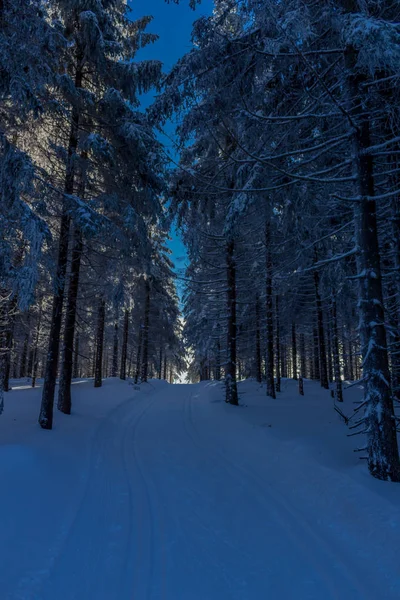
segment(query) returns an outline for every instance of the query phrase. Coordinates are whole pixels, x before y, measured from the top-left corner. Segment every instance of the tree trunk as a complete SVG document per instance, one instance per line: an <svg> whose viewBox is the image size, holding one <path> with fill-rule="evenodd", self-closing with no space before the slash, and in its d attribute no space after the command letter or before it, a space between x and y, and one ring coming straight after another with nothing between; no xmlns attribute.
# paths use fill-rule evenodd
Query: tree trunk
<svg viewBox="0 0 400 600"><path fill-rule="evenodd" d="M28 310L26 324L27 330L25 334L21 356L20 368L19 377L24 379L27 375L28 353L30 341L30 334L31 336L30 327L31 314Z"/></svg>
<svg viewBox="0 0 400 600"><path fill-rule="evenodd" d="M304 396L304 382L303 377L301 374L298 378L298 390L300 395L303 396Z"/></svg>
<svg viewBox="0 0 400 600"><path fill-rule="evenodd" d="M7 293L2 302L2 309L0 317L0 321L4 324L2 328L2 333L0 341L0 394L3 399L3 392L9 392L9 383L13 342L17 307L18 303L18 293L14 293L7 298ZM26 245L22 244L17 251L14 262L14 267L21 266Z"/></svg>
<svg viewBox="0 0 400 600"><path fill-rule="evenodd" d="M341 375L340 366L339 342L338 333L337 310L336 298L332 297L331 305L332 321L332 326L333 334L332 338L333 348L334 376L335 374L335 399L339 402L343 402L343 396Z"/></svg>
<svg viewBox="0 0 400 600"><path fill-rule="evenodd" d="M348 337L349 335L348 344L349 365L349 372L350 380L354 382L354 360L353 351L352 332L349 326L348 331Z"/></svg>
<svg viewBox="0 0 400 600"><path fill-rule="evenodd" d="M261 345L260 322L260 307L259 298L257 294L255 310L256 314L256 357L255 355L256 363L256 378L257 382L261 383L262 379L261 364L262 357L261 356Z"/></svg>
<svg viewBox="0 0 400 600"><path fill-rule="evenodd" d="M167 358L165 353L164 360L163 377L164 380L167 380Z"/></svg>
<svg viewBox="0 0 400 600"><path fill-rule="evenodd" d="M160 346L159 357L159 362L158 375L158 379L162 380L162 346Z"/></svg>
<svg viewBox="0 0 400 600"><path fill-rule="evenodd" d="M129 310L125 308L124 321L123 334L123 338L121 352L121 359L120 380L126 380L126 372L127 350L128 343L129 325Z"/></svg>
<svg viewBox="0 0 400 600"><path fill-rule="evenodd" d="M119 336L118 313L118 309L116 309L115 314L114 330L113 345L112 369L112 374L111 372L112 377L117 377L118 369L118 358Z"/></svg>
<svg viewBox="0 0 400 600"><path fill-rule="evenodd" d="M400 401L400 196L398 195L393 197L391 204L392 241L393 263L395 273L394 284L394 297L392 315L393 325L395 330L394 337L390 347L391 359L392 387L393 395ZM395 154L391 162L394 169L399 169L399 163L398 154ZM394 184L399 186L398 175ZM400 146L396 150L400 151Z"/></svg>
<svg viewBox="0 0 400 600"><path fill-rule="evenodd" d="M308 371L310 379L314 381L315 377L314 370L315 366L314 347L315 349L314 340L314 332L313 330L313 335L309 337L308 338Z"/></svg>
<svg viewBox="0 0 400 600"><path fill-rule="evenodd" d="M33 353L33 348L31 347L28 354L27 373L27 378L32 377L33 369L33 357L34 351Z"/></svg>
<svg viewBox="0 0 400 600"><path fill-rule="evenodd" d="M139 327L138 340L137 350L136 365L135 380L135 384L137 384L140 377L141 360L142 350L142 340L143 336L142 325L141 323ZM166 381L167 377L166 357L164 359L164 378Z"/></svg>
<svg viewBox="0 0 400 600"><path fill-rule="evenodd" d="M297 355L297 345L296 326L294 322L292 324L292 378L295 380L299 379L298 378Z"/></svg>
<svg viewBox="0 0 400 600"><path fill-rule="evenodd" d="M36 334L34 342L33 350L32 355L32 388L34 388L36 384L36 380L38 367L38 349L40 336L42 315L43 307L43 297L40 298L39 307L38 318L36 328Z"/></svg>
<svg viewBox="0 0 400 600"><path fill-rule="evenodd" d="M105 352L103 352L103 361L102 372L104 377L108 377L109 369L109 356L108 345L106 342L105 347Z"/></svg>
<svg viewBox="0 0 400 600"><path fill-rule="evenodd" d="M266 325L267 345L266 368L266 395L274 399L276 398L274 376L274 342L273 319L273 306L272 283L272 268L271 241L270 224L269 221L266 225L266 230L265 234L266 238Z"/></svg>
<svg viewBox="0 0 400 600"><path fill-rule="evenodd" d="M77 331L75 337L74 349L73 368L73 378L79 378L79 344L80 340L79 331Z"/></svg>
<svg viewBox="0 0 400 600"><path fill-rule="evenodd" d="M4 405L4 392L9 391L9 380L11 364L11 358L13 342L16 313L18 302L18 297L17 293L10 294L5 290L0 290L2 292L0 298L0 326L1 324L0 337L0 414L2 413ZM13 266L17 267L21 265L23 259L25 248L25 244L18 246Z"/></svg>
<svg viewBox="0 0 400 600"><path fill-rule="evenodd" d="M235 247L234 241L230 240L227 244L226 251L227 281L227 315L228 319L227 328L227 358L225 372L226 402L235 405L239 404L237 388L236 367L236 354L237 334L236 311L236 267L234 255Z"/></svg>
<svg viewBox="0 0 400 600"><path fill-rule="evenodd" d="M332 354L332 344L331 325L328 319L327 328L326 326L327 336L327 368L328 382L332 382L334 377L333 373Z"/></svg>
<svg viewBox="0 0 400 600"><path fill-rule="evenodd" d="M145 283L145 308L144 317L142 351L141 376L142 382L147 382L148 376L148 366L149 334L150 312L150 282L148 278L146 278Z"/></svg>
<svg viewBox="0 0 400 600"><path fill-rule="evenodd" d="M282 377L287 378L287 364L286 347L286 343L284 342L285 343L281 343L281 348L280 352L281 358L281 369Z"/></svg>
<svg viewBox="0 0 400 600"><path fill-rule="evenodd" d="M71 414L71 388L73 365L75 331L77 304L80 276L81 260L83 249L83 237L79 226L75 223L73 234L73 242L69 280L64 330L62 364L59 384L58 403L58 409L65 414ZM87 151L81 152L81 159L80 174L78 188L78 195L82 201L85 197L87 165Z"/></svg>
<svg viewBox="0 0 400 600"><path fill-rule="evenodd" d="M215 379L220 382L221 376L221 353L220 332L220 326L218 322L217 327L217 333L216 354L215 375Z"/></svg>
<svg viewBox="0 0 400 600"><path fill-rule="evenodd" d="M103 356L104 338L105 316L105 300L101 299L99 304L98 313L96 344L95 370L94 383L94 387L102 387L102 364Z"/></svg>
<svg viewBox="0 0 400 600"><path fill-rule="evenodd" d="M8 392L10 389L9 383L11 364L11 358L15 325L15 314L16 312L18 299L15 293L14 295L8 303L7 306L7 322L4 333L4 350L1 357L2 366L1 373L2 381L0 382L0 386L4 392Z"/></svg>
<svg viewBox="0 0 400 600"><path fill-rule="evenodd" d="M132 346L129 354L128 369L127 374L128 378L131 378L132 374L132 368L134 353L134 348L132 344Z"/></svg>
<svg viewBox="0 0 400 600"><path fill-rule="evenodd" d="M319 347L318 330L314 328L313 333L313 365L314 379L316 380L320 380L320 358Z"/></svg>
<svg viewBox="0 0 400 600"><path fill-rule="evenodd" d="M281 354L280 331L280 326L279 303L279 297L280 296L276 295L276 300L275 304L276 308L276 364L276 392L281 392Z"/></svg>
<svg viewBox="0 0 400 600"><path fill-rule="evenodd" d="M326 351L324 330L323 315L322 304L319 287L319 273L316 269L314 273L315 297L316 301L317 323L318 327L317 329L318 337L319 359L319 370L321 387L329 390L329 386L327 370Z"/></svg>
<svg viewBox="0 0 400 600"><path fill-rule="evenodd" d="M12 366L13 364L12 375L13 379L17 379L18 377L18 363L19 365L18 358L19 354L15 351L15 347L13 350L12 348Z"/></svg>
<svg viewBox="0 0 400 600"><path fill-rule="evenodd" d="M307 376L306 371L306 351L305 338L305 334L301 332L300 337L300 373L303 378Z"/></svg>
<svg viewBox="0 0 400 600"><path fill-rule="evenodd" d="M346 339L346 334L344 324L343 324L341 328L341 340L342 344L341 345L342 353L343 375L345 380L349 380L349 368L348 357ZM339 350L340 348L340 342L339 344Z"/></svg>
<svg viewBox="0 0 400 600"><path fill-rule="evenodd" d="M71 407L72 403L71 396L71 388L73 364L73 348L75 333L76 314L80 272L81 259L83 247L83 243L82 234L79 227L75 226L74 231L74 236L68 292L65 320L63 344L63 354L59 384L58 401L57 405L58 409L65 414L71 414Z"/></svg>
<svg viewBox="0 0 400 600"><path fill-rule="evenodd" d="M205 364L205 359L203 359L200 363L200 374L199 372L200 377L200 381L204 381L207 380L207 368Z"/></svg>
<svg viewBox="0 0 400 600"><path fill-rule="evenodd" d="M54 396L57 376L61 327L67 265L68 259L68 253L70 222L70 217L63 200L59 237L59 243L57 267L54 285L54 292L48 350L39 421L42 428L47 429L52 429ZM64 190L66 197L74 194L75 168L75 157L78 144L79 122L79 107L73 106L72 113L68 149L68 156L65 180ZM83 64L83 57L78 54L75 78L75 89L81 88L82 84Z"/></svg>
<svg viewBox="0 0 400 600"><path fill-rule="evenodd" d="M400 465L393 402L391 390L383 301L382 284L373 174L373 159L367 150L371 144L369 116L364 105L360 100L365 92L362 86L363 78L357 67L357 50L349 45L344 53L351 112L358 125L352 128L353 138L353 167L359 201L354 203L355 231L356 242L359 249L357 261L359 284L358 304L361 316L360 322L361 350L363 361L363 375L365 382L365 393L366 409L364 417L365 432L367 436L368 458L369 471L375 477L383 480L400 481ZM348 2L347 6L352 10L354 2Z"/></svg>

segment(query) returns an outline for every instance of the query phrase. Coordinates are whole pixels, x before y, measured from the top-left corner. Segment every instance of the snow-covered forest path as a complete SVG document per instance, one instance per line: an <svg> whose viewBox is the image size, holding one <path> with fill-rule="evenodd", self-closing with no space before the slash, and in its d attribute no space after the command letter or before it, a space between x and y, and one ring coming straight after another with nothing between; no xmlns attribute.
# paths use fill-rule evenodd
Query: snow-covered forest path
<svg viewBox="0 0 400 600"><path fill-rule="evenodd" d="M0 518L9 524L9 546L4 531L0 536L2 597L11 600L276 600L303 599L371 600L398 598L400 587L396 548L399 532L399 509L395 507L395 498L382 496L379 489L367 488L368 484L338 470L323 459L317 460L290 433L290 429L279 439L272 433L279 414L265 406L229 407L222 402L222 389L216 384L173 385L156 382L140 392L126 392L128 387L103 387L102 396L123 389L126 397L102 416L88 436L86 450L77 443L75 458L83 463L76 483L65 454L60 466L65 486L55 498L50 487L59 485L57 478L49 482L50 470L41 482L39 470L51 467L27 458L19 445L8 451L15 470L31 467L38 486L42 485L42 493L34 489L30 513L30 488L25 488L25 514L22 525L14 515L23 500L16 489L15 507L5 506ZM56 441L59 434L65 442L69 433L64 429L40 435ZM288 395L285 409L289 419L292 400Z"/></svg>

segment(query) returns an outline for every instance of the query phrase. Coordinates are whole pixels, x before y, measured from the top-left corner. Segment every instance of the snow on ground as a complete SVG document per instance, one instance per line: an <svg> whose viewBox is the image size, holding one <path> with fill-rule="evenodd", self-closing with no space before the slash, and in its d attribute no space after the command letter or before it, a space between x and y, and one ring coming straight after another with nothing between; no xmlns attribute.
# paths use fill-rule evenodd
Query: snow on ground
<svg viewBox="0 0 400 600"><path fill-rule="evenodd" d="M116 379L108 379L100 389L93 389L91 381L75 381L73 389L73 416L56 413L54 431L43 431L36 425L41 389L31 390L25 381L16 382L6 398L6 409L0 420L0 598L6 600L381 600L400 598L400 572L398 554L400 527L400 486L377 481L368 475L365 463L353 451L361 439L347 437L348 430L333 409L331 396L316 383L305 381L305 397L298 396L294 382L286 381L277 400L267 399L264 388L253 381L240 383L241 407L225 405L221 383L207 382L196 385L172 385L154 380L138 389ZM344 411L349 415L362 392L356 388L345 392Z"/></svg>

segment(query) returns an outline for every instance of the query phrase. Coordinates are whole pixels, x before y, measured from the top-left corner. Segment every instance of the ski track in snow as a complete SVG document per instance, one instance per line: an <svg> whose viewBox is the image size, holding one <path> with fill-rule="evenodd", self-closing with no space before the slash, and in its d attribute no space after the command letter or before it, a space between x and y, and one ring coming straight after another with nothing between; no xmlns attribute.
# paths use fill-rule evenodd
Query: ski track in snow
<svg viewBox="0 0 400 600"><path fill-rule="evenodd" d="M64 522L62 536L54 545L50 563L43 557L42 568L30 573L21 573L18 584L6 600L265 600L381 600L398 598L397 594L382 588L379 579L375 580L362 560L352 553L340 537L314 526L304 518L303 511L284 496L284 492L267 481L262 466L269 459L265 452L260 455L260 464L238 459L241 451L246 458L246 444L251 430L241 418L240 408L223 406L220 400L223 390L209 385L159 385L148 393L140 393L111 410L100 422L92 437L85 481L72 518ZM224 423L226 409L230 411L230 421ZM234 421L234 433L225 431ZM213 419L215 427L206 427Z"/></svg>

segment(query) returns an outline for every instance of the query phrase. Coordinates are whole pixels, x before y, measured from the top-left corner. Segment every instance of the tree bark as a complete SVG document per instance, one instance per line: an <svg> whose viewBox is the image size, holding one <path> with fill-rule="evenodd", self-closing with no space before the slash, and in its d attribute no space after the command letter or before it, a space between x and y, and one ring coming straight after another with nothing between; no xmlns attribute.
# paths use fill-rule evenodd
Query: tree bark
<svg viewBox="0 0 400 600"><path fill-rule="evenodd" d="M38 351L40 335L43 306L43 297L40 298L39 307L38 318L36 328L36 334L33 348L32 357L32 388L34 388L36 384L36 380L38 367Z"/></svg>
<svg viewBox="0 0 400 600"><path fill-rule="evenodd" d="M27 375L28 352L30 343L31 332L30 331L30 326L31 314L28 309L26 324L27 330L25 334L21 356L20 368L19 377L24 379Z"/></svg>
<svg viewBox="0 0 400 600"><path fill-rule="evenodd" d="M310 379L313 380L315 379L314 370L315 365L314 348L314 332L313 330L313 335L309 337L308 338L308 371Z"/></svg>
<svg viewBox="0 0 400 600"><path fill-rule="evenodd" d="M167 380L167 357L165 353L164 360L163 375L163 379L166 380Z"/></svg>
<svg viewBox="0 0 400 600"><path fill-rule="evenodd" d="M227 279L227 315L228 319L227 328L227 358L225 372L226 402L235 405L239 404L237 387L236 366L237 323L236 320L236 267L234 254L235 250L235 245L233 239L227 242L226 253Z"/></svg>
<svg viewBox="0 0 400 600"><path fill-rule="evenodd" d="M103 358L104 338L105 316L105 300L102 298L99 303L97 327L96 344L95 370L94 383L94 387L102 387L102 364Z"/></svg>
<svg viewBox="0 0 400 600"><path fill-rule="evenodd" d="M15 323L15 315L17 308L18 298L15 293L7 304L6 326L3 334L4 340L4 350L0 358L2 365L0 372L1 381L0 382L0 386L4 392L8 392L10 389L9 383L11 364L11 356L13 343Z"/></svg>
<svg viewBox="0 0 400 600"><path fill-rule="evenodd" d="M332 321L332 326L333 334L332 338L333 348L334 376L335 374L335 399L339 402L343 402L343 396L341 375L340 366L339 342L338 333L337 310L336 298L332 297L331 305Z"/></svg>
<svg viewBox="0 0 400 600"><path fill-rule="evenodd" d="M320 380L320 358L319 347L318 330L314 328L313 333L313 375L315 380Z"/></svg>
<svg viewBox="0 0 400 600"><path fill-rule="evenodd" d="M109 351L108 344L105 344L105 350L103 353L102 372L104 377L108 377L109 369ZM104 347L104 342L103 345Z"/></svg>
<svg viewBox="0 0 400 600"><path fill-rule="evenodd" d="M217 335L216 350L216 354L215 375L215 379L220 382L221 376L221 353L220 332L220 326L218 322L217 327Z"/></svg>
<svg viewBox="0 0 400 600"><path fill-rule="evenodd" d="M141 371L141 378L142 382L147 382L148 376L148 362L149 340L150 307L150 290L150 282L148 278L146 278L145 283L145 306L143 328L142 354Z"/></svg>
<svg viewBox="0 0 400 600"><path fill-rule="evenodd" d="M332 340L331 325L328 319L327 328L326 326L327 338L327 368L328 382L332 382L334 378L334 373L332 359Z"/></svg>
<svg viewBox="0 0 400 600"><path fill-rule="evenodd" d="M304 396L304 382L303 377L301 374L298 378L298 387L299 395Z"/></svg>
<svg viewBox="0 0 400 600"><path fill-rule="evenodd" d="M294 322L292 322L292 378L295 380L299 379L298 378L297 355L297 345L296 326Z"/></svg>
<svg viewBox="0 0 400 600"><path fill-rule="evenodd" d="M365 431L367 436L368 462L369 471L375 478L400 482L400 465L388 358L379 246L373 173L373 158L368 152L371 142L369 117L365 107L360 100L365 92L360 88L364 80L357 67L357 50L349 45L345 52L345 63L351 113L357 124L352 130L353 151L352 152L354 173L359 201L354 203L355 235L358 248L357 262L359 282L358 304L361 316L360 323L361 349L363 360L363 375L365 383L365 393L366 409L364 417ZM347 6L352 10L353 2L348 2Z"/></svg>
<svg viewBox="0 0 400 600"><path fill-rule="evenodd" d="M281 359L281 373L283 378L287 378L287 353L286 342L282 342L281 345L280 353Z"/></svg>
<svg viewBox="0 0 400 600"><path fill-rule="evenodd" d="M391 352L392 389L395 397L400 401L400 195L393 197L391 205L392 241L393 263L395 275L394 282L394 297L392 315L393 323L395 331L393 341L390 348ZM396 154L391 162L394 169L399 169L399 164L398 155ZM398 176L393 184L399 186ZM397 150L400 151L400 145Z"/></svg>
<svg viewBox="0 0 400 600"><path fill-rule="evenodd" d="M117 377L118 369L118 356L119 340L119 336L118 313L118 309L116 309L115 314L114 330L113 345L112 369L112 374L111 372L112 377Z"/></svg>
<svg viewBox="0 0 400 600"><path fill-rule="evenodd" d="M12 370L13 375L11 376L15 379L19 378L18 377L18 355L14 348L12 348L11 352L13 369Z"/></svg>
<svg viewBox="0 0 400 600"><path fill-rule="evenodd" d="M329 386L327 370L326 352L323 317L322 302L320 294L319 285L320 280L319 273L316 269L314 272L315 298L316 302L317 322L318 345L319 351L319 370L321 387L329 390Z"/></svg>
<svg viewBox="0 0 400 600"><path fill-rule="evenodd" d="M71 388L73 365L77 302L80 278L81 260L83 249L83 237L79 226L75 223L73 234L73 244L71 256L71 261L64 328L63 349L61 371L59 384L58 403L58 409L65 414L71 414L71 407L72 403L71 394ZM85 197L87 165L87 151L81 152L81 163L79 176L78 195L82 201Z"/></svg>
<svg viewBox="0 0 400 600"><path fill-rule="evenodd" d="M71 264L65 320L63 344L63 353L59 386L58 399L57 408L65 414L71 414L71 407L72 403L71 394L71 389L74 349L73 349L75 333L76 314L80 272L81 259L83 247L83 241L82 234L78 226L75 225Z"/></svg>
<svg viewBox="0 0 400 600"><path fill-rule="evenodd" d="M120 380L126 380L126 372L127 350L128 343L129 325L129 310L125 308L124 321L123 334L123 338L121 352L121 357Z"/></svg>
<svg viewBox="0 0 400 600"><path fill-rule="evenodd" d="M129 355L128 368L127 373L127 377L130 378L131 378L132 368L134 353L134 348L132 344L132 346Z"/></svg>
<svg viewBox="0 0 400 600"><path fill-rule="evenodd" d="M137 384L140 377L141 360L142 350L142 341L143 335L142 328L142 324L140 324L139 329L138 336L137 353L136 360L135 383L136 384ZM167 379L167 375L166 356L164 358L164 377L165 381Z"/></svg>
<svg viewBox="0 0 400 600"><path fill-rule="evenodd" d="M54 285L54 291L50 333L45 375L39 419L40 426L45 429L52 429L54 397L58 366L61 328L68 254L70 223L70 217L63 200L60 228L57 267ZM72 111L68 150L68 156L64 189L65 196L73 195L74 191L75 171L75 157L78 144L79 122L79 108L74 105ZM83 57L78 52L75 79L75 89L82 88L83 64Z"/></svg>
<svg viewBox="0 0 400 600"><path fill-rule="evenodd" d="M280 325L279 302L279 297L277 294L275 299L276 317L276 392L281 392L281 352L280 329Z"/></svg>
<svg viewBox="0 0 400 600"><path fill-rule="evenodd" d="M28 354L27 374L27 378L32 377L33 369L33 348L31 347Z"/></svg>
<svg viewBox="0 0 400 600"><path fill-rule="evenodd" d="M158 379L162 380L162 346L160 346L159 355L159 362L158 375Z"/></svg>
<svg viewBox="0 0 400 600"><path fill-rule="evenodd" d="M79 331L76 331L74 346L73 368L73 378L76 378L75 379L79 377L79 350L80 338Z"/></svg>
<svg viewBox="0 0 400 600"><path fill-rule="evenodd" d="M350 380L354 382L354 362L353 349L352 340L349 336L348 342L348 346L349 364L349 372ZM351 336L351 331L349 328L349 335Z"/></svg>
<svg viewBox="0 0 400 600"><path fill-rule="evenodd" d="M306 369L306 351L305 338L305 334L301 332L300 337L300 373L303 378L303 379L307 376Z"/></svg>
<svg viewBox="0 0 400 600"><path fill-rule="evenodd" d="M266 323L267 345L266 368L266 395L274 399L276 399L274 375L274 342L273 319L273 305L272 282L272 266L271 243L271 234L270 223L267 221L265 234L266 242Z"/></svg>
<svg viewBox="0 0 400 600"><path fill-rule="evenodd" d="M262 359L261 354L261 343L260 320L260 304L258 295L257 295L255 308L256 318L256 354L255 358L256 364L256 378L257 382L261 383L262 379L261 362Z"/></svg>
<svg viewBox="0 0 400 600"><path fill-rule="evenodd" d="M3 324L1 333L0 344L0 384L1 404L3 401L3 393L9 391L9 381L11 365L11 358L14 334L16 316L18 301L18 296L16 292L7 297L7 292L1 304L2 308L0 316L0 321ZM24 243L18 247L14 261L14 267L18 267L22 264L25 248Z"/></svg>

